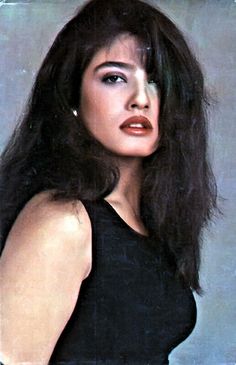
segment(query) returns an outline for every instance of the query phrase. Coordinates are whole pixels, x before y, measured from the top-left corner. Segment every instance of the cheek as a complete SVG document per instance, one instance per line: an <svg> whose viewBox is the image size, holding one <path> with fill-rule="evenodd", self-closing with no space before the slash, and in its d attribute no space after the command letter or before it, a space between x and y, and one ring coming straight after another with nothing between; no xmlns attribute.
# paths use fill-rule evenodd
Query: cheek
<svg viewBox="0 0 236 365"><path fill-rule="evenodd" d="M103 135L107 133L106 123L108 118L107 117L107 111L106 104L102 98L96 93L91 92L85 93L81 96L80 113L85 126L94 136L96 138L102 137Z"/></svg>
<svg viewBox="0 0 236 365"><path fill-rule="evenodd" d="M93 104L96 100L96 96L93 90L88 88L86 85L83 85L81 93L80 106L80 111L84 114L86 114L89 109L93 108Z"/></svg>
<svg viewBox="0 0 236 365"><path fill-rule="evenodd" d="M87 125L87 122L91 119L93 115L96 115L96 111L97 107L96 108L97 103L97 99L96 99L95 95L93 95L92 91L88 92L82 92L80 103L80 114Z"/></svg>

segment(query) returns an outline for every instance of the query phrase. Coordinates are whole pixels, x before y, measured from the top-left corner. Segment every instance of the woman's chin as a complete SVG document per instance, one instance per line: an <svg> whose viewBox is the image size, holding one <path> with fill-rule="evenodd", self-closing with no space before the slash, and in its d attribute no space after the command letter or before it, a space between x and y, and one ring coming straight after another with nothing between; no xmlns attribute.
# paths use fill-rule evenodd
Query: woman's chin
<svg viewBox="0 0 236 365"><path fill-rule="evenodd" d="M117 151L111 151L118 156L122 157L137 158L144 158L149 156L155 152L156 151L156 147L155 149L148 149L126 150L126 151L124 150L119 152Z"/></svg>

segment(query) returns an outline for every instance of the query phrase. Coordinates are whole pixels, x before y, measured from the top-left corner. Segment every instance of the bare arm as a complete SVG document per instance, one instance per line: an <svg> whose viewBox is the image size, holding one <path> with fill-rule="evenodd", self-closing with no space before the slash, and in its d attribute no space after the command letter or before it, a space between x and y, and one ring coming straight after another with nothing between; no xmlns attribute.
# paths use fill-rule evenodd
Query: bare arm
<svg viewBox="0 0 236 365"><path fill-rule="evenodd" d="M32 199L23 210L17 219L9 235L1 260L1 352L0 360L5 364L15 364L23 362L34 364L47 364L53 351L54 347L74 308L78 297L81 282L89 273L91 266L91 229L89 217L82 203L77 203L76 207L71 203L49 202L47 194L43 193Z"/></svg>

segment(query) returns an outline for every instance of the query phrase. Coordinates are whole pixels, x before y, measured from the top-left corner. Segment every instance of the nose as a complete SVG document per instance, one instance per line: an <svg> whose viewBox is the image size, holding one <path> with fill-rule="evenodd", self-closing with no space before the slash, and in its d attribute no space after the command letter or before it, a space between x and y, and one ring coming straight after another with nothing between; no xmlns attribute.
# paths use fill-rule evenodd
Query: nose
<svg viewBox="0 0 236 365"><path fill-rule="evenodd" d="M143 82L137 82L134 86L131 91L131 94L129 98L128 104L128 108L129 110L138 109L138 110L149 109L150 107L150 99L148 93L147 87L145 83Z"/></svg>

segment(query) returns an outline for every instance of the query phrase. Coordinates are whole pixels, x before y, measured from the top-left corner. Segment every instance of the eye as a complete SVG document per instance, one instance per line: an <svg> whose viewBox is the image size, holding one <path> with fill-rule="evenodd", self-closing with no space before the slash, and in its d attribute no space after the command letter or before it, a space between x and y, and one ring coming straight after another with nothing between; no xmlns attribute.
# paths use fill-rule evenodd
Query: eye
<svg viewBox="0 0 236 365"><path fill-rule="evenodd" d="M150 77L148 80L148 84L153 84L157 86L158 86L158 83L156 79L155 81L155 79Z"/></svg>
<svg viewBox="0 0 236 365"><path fill-rule="evenodd" d="M155 74L151 73L152 74L148 74L148 84L151 84L158 87L158 82Z"/></svg>
<svg viewBox="0 0 236 365"><path fill-rule="evenodd" d="M115 75L111 74L113 75L108 75L103 77L102 79L102 83L103 82L107 84L114 84L119 83L126 82L126 79L125 78L118 75Z"/></svg>

